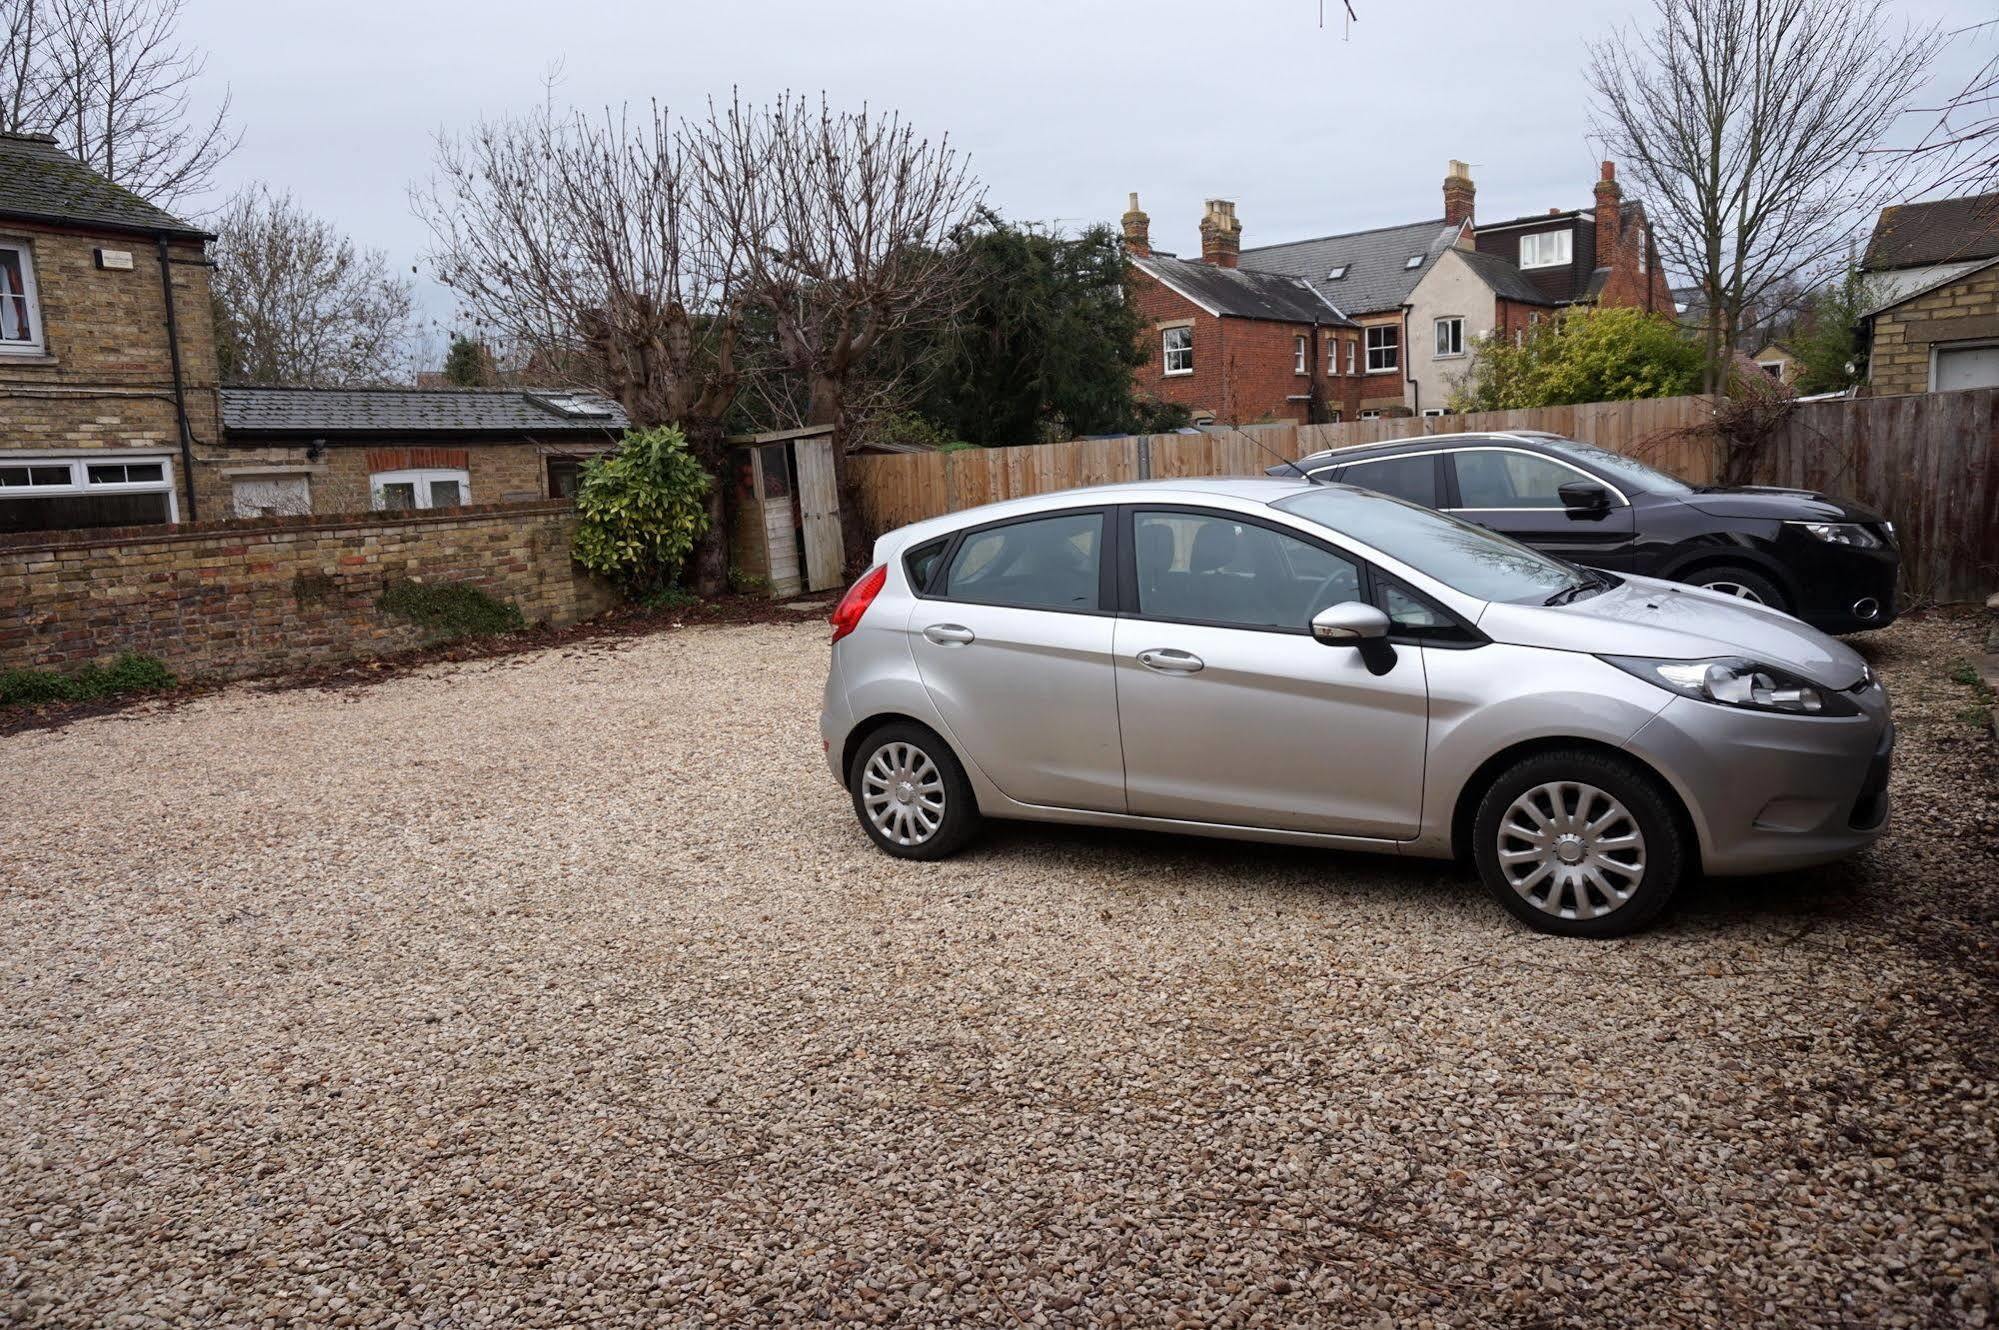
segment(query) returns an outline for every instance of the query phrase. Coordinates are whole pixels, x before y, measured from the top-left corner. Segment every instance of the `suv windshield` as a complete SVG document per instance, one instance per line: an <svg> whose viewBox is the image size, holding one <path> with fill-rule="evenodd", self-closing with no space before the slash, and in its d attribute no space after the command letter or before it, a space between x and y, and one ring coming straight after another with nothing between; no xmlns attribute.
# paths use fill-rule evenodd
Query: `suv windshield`
<svg viewBox="0 0 1999 1330"><path fill-rule="evenodd" d="M1274 506L1365 543L1456 590L1479 599L1542 604L1554 596L1587 581L1591 575L1477 525L1397 499L1338 486L1321 486L1278 502Z"/></svg>
<svg viewBox="0 0 1999 1330"><path fill-rule="evenodd" d="M1547 436L1537 438L1545 447L1592 467L1631 488L1654 494L1685 495L1693 492L1692 487L1663 472L1630 457L1589 444L1559 436Z"/></svg>

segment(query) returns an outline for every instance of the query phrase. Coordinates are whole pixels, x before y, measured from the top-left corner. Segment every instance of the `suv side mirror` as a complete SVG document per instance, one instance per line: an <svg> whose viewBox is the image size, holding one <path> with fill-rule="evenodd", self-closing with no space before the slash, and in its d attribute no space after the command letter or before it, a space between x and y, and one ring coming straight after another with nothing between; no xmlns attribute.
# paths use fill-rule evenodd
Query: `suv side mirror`
<svg viewBox="0 0 1999 1330"><path fill-rule="evenodd" d="M1560 485L1557 492L1566 508L1574 511L1597 512L1607 510L1611 505L1609 492L1603 485L1589 481L1572 481Z"/></svg>
<svg viewBox="0 0 1999 1330"><path fill-rule="evenodd" d="M1388 616L1375 606L1356 601L1344 601L1327 607L1314 616L1310 626L1313 637L1323 645L1356 647L1370 673L1378 676L1388 673L1396 662L1396 652L1387 638L1391 626Z"/></svg>

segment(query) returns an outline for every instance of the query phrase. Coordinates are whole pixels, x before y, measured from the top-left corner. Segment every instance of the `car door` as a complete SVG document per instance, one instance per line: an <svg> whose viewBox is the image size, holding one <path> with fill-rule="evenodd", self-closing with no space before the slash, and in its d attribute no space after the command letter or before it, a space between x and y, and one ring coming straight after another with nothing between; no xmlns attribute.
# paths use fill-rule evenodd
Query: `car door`
<svg viewBox="0 0 1999 1330"><path fill-rule="evenodd" d="M920 677L959 752L1008 797L1024 803L1101 811L1124 812L1123 767L1112 664L1114 565L1107 552L1113 532L1106 508L1044 513L970 529L955 538L913 605L908 634Z"/></svg>
<svg viewBox="0 0 1999 1330"><path fill-rule="evenodd" d="M1388 673L1372 675L1356 649L1320 644L1307 630L1312 615L1331 604L1367 598L1366 571L1357 560L1276 524L1221 510L1162 505L1129 507L1122 516L1121 614L1115 633L1117 695L1129 812L1161 818L1392 839L1411 838L1420 824L1428 704L1421 651L1402 648Z"/></svg>
<svg viewBox="0 0 1999 1330"><path fill-rule="evenodd" d="M1570 464L1536 452L1500 446L1477 446L1454 449L1445 454L1448 510L1537 549L1580 564L1614 570L1630 570L1635 559L1634 514L1628 499L1617 487ZM1610 507L1592 510L1568 508L1559 492L1560 485L1581 481L1601 486L1610 497Z"/></svg>

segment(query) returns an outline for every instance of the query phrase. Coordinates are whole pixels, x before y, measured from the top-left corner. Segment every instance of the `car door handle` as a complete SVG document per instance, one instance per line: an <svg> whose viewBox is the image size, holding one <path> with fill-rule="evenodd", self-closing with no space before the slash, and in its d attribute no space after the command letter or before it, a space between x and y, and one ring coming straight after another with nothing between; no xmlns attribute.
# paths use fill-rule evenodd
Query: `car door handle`
<svg viewBox="0 0 1999 1330"><path fill-rule="evenodd" d="M1197 656L1185 651L1174 649L1148 649L1138 653L1136 658L1144 666L1155 671L1173 673L1197 673L1204 668L1204 662Z"/></svg>
<svg viewBox="0 0 1999 1330"><path fill-rule="evenodd" d="M931 642L940 645L958 645L969 644L975 640L975 633L960 624L932 624L923 630L924 637Z"/></svg>

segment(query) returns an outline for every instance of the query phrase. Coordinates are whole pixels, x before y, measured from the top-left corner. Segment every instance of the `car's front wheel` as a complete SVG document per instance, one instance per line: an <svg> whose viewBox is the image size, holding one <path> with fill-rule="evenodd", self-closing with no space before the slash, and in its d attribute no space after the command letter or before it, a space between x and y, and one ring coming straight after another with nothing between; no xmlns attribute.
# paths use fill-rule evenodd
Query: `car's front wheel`
<svg viewBox="0 0 1999 1330"><path fill-rule="evenodd" d="M940 859L956 852L974 835L981 820L970 785L954 754L935 733L919 725L897 721L870 733L858 748L849 769L849 786L858 818L877 846L892 856L922 860Z"/></svg>
<svg viewBox="0 0 1999 1330"><path fill-rule="evenodd" d="M1481 799L1474 821L1474 856L1482 878L1494 897L1519 919L1540 932L1605 939L1638 931L1654 920L1670 901L1692 856L1664 791L1653 776L1627 761L1596 751L1578 749L1534 754L1502 772Z"/></svg>
<svg viewBox="0 0 1999 1330"><path fill-rule="evenodd" d="M1700 569L1683 579L1687 583L1785 612L1789 611L1788 601L1781 589L1760 572L1744 567L1725 565Z"/></svg>

